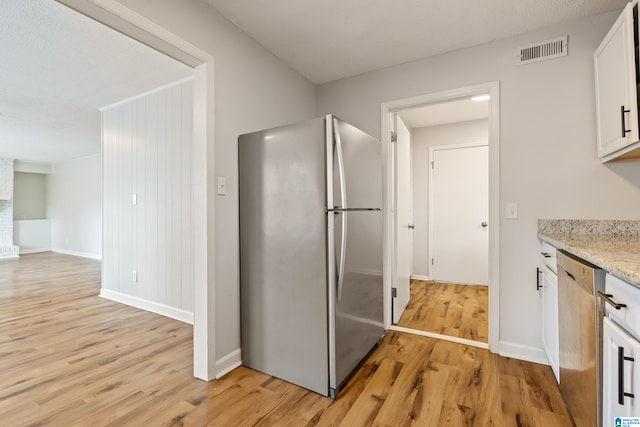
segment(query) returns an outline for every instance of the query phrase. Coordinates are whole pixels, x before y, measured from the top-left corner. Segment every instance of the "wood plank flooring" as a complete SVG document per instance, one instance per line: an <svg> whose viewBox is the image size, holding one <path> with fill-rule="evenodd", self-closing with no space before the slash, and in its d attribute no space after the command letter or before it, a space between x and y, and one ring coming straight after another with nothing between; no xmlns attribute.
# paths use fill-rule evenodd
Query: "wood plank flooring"
<svg viewBox="0 0 640 427"><path fill-rule="evenodd" d="M484 286L474 286L412 279L410 283L410 298L406 309L398 323L398 326L488 343L488 288Z"/></svg>
<svg viewBox="0 0 640 427"><path fill-rule="evenodd" d="M571 426L550 367L501 357L482 349L396 332L389 332L355 374L336 401L331 400L264 374L241 367L219 380L208 383L192 378L192 327L186 324L99 298L99 262L57 254L46 253L21 256L19 261L0 261L0 425L7 426L335 426Z"/></svg>

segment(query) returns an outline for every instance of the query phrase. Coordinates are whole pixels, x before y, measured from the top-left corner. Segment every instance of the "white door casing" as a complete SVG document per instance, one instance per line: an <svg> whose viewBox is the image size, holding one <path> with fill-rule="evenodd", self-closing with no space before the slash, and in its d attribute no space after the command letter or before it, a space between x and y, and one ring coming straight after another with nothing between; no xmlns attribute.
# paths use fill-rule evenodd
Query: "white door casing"
<svg viewBox="0 0 640 427"><path fill-rule="evenodd" d="M395 272L393 280L396 291L393 300L393 324L398 323L408 303L410 294L410 280L413 255L412 229L408 226L412 223L412 196L411 173L411 136L410 132L400 117L396 114L396 132L397 140L393 145L395 156L395 234L396 241L395 245L396 249L395 254Z"/></svg>
<svg viewBox="0 0 640 427"><path fill-rule="evenodd" d="M430 276L433 280L478 285L488 285L488 232L489 228L488 215L488 147L484 141L479 143L449 145L430 148L429 191L429 230Z"/></svg>
<svg viewBox="0 0 640 427"><path fill-rule="evenodd" d="M460 88L386 102L381 104L381 135L384 165L384 180L383 191L385 199L384 263L383 283L384 291L384 325L386 330L392 327L392 304L391 291L395 266L395 242L394 231L395 227L393 207L395 198L393 192L395 175L393 168L394 160L390 137L393 113L403 109L422 106L486 93L490 93L488 126L489 130L488 146L489 150L489 221L489 281L491 285L489 293L489 349L496 354L499 350L500 286L499 273L500 269L499 250L500 215L499 182L500 139L499 112L500 85L497 81Z"/></svg>

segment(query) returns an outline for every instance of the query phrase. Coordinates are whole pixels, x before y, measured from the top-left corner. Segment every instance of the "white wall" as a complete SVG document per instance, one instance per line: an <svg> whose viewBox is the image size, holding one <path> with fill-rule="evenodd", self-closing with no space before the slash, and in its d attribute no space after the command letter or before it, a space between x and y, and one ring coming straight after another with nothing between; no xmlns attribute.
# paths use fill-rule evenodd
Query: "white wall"
<svg viewBox="0 0 640 427"><path fill-rule="evenodd" d="M235 354L240 347L238 224L237 138L240 134L310 118L315 116L315 87L266 50L201 0L159 0L151 2L144 0L118 0L118 2L213 56L215 60L215 165L209 165L210 185L215 189L215 176L227 177L227 195L215 197L215 228L209 235L210 248L215 252L215 282L216 359Z"/></svg>
<svg viewBox="0 0 640 427"><path fill-rule="evenodd" d="M52 247L51 237L52 233L51 220L47 219L32 219L30 220L14 220L14 244L20 248L19 253L22 254L40 252L51 251Z"/></svg>
<svg viewBox="0 0 640 427"><path fill-rule="evenodd" d="M101 259L102 251L102 219L101 156L96 155L54 164L47 179L47 217L51 222L51 246L53 250L74 255Z"/></svg>
<svg viewBox="0 0 640 427"><path fill-rule="evenodd" d="M425 277L429 277L429 260L428 205L429 147L483 141L488 139L488 123L486 119L417 128L413 128L411 137L412 153L413 221L415 228L413 232L413 275Z"/></svg>
<svg viewBox="0 0 640 427"><path fill-rule="evenodd" d="M15 220L21 220L42 219L46 218L46 183L47 175L38 173L14 172L14 205L13 207Z"/></svg>
<svg viewBox="0 0 640 427"><path fill-rule="evenodd" d="M104 192L103 228L104 246L101 295L127 303L133 299L144 308L192 322L193 304L193 286L192 185L193 95L193 83L188 80L102 110L102 145Z"/></svg>
<svg viewBox="0 0 640 427"><path fill-rule="evenodd" d="M594 79L592 55L619 13L610 13L463 50L392 67L323 85L318 88L317 113L331 112L376 136L380 135L380 105L385 102L500 80L500 196L501 208L500 241L500 332L501 348L542 357L540 325L540 298L535 286L535 271L540 245L536 236L538 218L640 219L640 166L639 161L602 165L597 158L596 142ZM569 57L520 66L515 65L516 47L550 38L565 34L569 34ZM504 202L519 202L519 219L507 221L504 217Z"/></svg>

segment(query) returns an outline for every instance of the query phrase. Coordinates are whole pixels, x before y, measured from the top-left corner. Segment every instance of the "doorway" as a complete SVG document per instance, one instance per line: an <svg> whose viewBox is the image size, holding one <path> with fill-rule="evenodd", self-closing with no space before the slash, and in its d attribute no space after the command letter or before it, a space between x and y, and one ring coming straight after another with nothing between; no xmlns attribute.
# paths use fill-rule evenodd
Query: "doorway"
<svg viewBox="0 0 640 427"><path fill-rule="evenodd" d="M382 105L382 139L386 152L386 224L385 265L387 269L385 279L385 327L401 330L497 350L499 285L498 278L498 108L499 86L497 82L391 102ZM427 305L442 300L445 308L458 308L476 321L484 322L484 333L477 331L468 336L454 332L447 335L448 326L435 324L427 330L410 331L404 324L408 313L399 313L404 301L397 301L398 297L411 293L410 310L416 309L414 288L428 286L436 291L422 292L422 301L418 303L421 312L436 312L439 308ZM463 106L482 103L472 101L479 95L484 95L484 117L465 112ZM402 126L409 128L411 142L408 161L402 145ZM403 207L403 194L408 174L411 187L410 209ZM454 129L463 129L455 137L443 138L437 134ZM473 255L474 263L469 262L469 251L473 252L484 245L485 252ZM433 173L436 160L440 167L435 180ZM411 240L415 243L407 250L401 247ZM462 188L470 186L465 194L454 194ZM478 172L484 179L472 175L471 166ZM484 298L484 308L473 301ZM413 251L409 264L403 258ZM425 118L426 125L415 118L421 115ZM470 218L473 224L461 225ZM475 185L484 180L484 188ZM460 324L459 320L448 322Z"/></svg>

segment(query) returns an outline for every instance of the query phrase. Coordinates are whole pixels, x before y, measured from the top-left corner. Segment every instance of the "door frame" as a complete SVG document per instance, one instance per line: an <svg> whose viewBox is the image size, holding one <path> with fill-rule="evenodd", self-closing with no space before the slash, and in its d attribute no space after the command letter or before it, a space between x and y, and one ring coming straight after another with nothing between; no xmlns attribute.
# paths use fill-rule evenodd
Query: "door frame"
<svg viewBox="0 0 640 427"><path fill-rule="evenodd" d="M434 152L439 150L472 148L479 147L488 146L488 140L480 140L480 141L447 145L433 146L429 146L428 162L426 167L429 168L429 176L427 189L428 193L428 245L429 257L433 259L433 232L434 228L433 219L434 218L433 211L434 204L433 199L433 175L434 169L428 166L433 162ZM428 265L429 277L434 278L431 262Z"/></svg>
<svg viewBox="0 0 640 427"><path fill-rule="evenodd" d="M489 229L489 282L488 345L490 350L495 353L499 348L500 283L499 278L499 232L500 228L499 201L499 151L500 146L499 129L499 97L500 85L499 81L485 83L392 101L381 104L381 138L383 155L385 228L383 249L384 269L383 281L384 303L384 327L388 330L391 326L391 295L392 281L395 273L393 260L395 255L393 245L394 239L392 218L394 178L392 173L394 169L390 137L391 113L404 109L438 103L485 93L490 93L488 121L489 179L489 222L494 225Z"/></svg>
<svg viewBox="0 0 640 427"><path fill-rule="evenodd" d="M191 178L193 207L192 214L192 241L194 258L192 263L194 297L193 314L193 341L194 377L208 381L223 375L229 367L223 366L217 367L215 355L215 260L214 245L208 243L213 238L215 219L215 205L214 186L207 184L213 179L208 167L215 164L214 151L215 144L214 123L214 57L128 8L113 0L55 0L58 2L82 14L189 66L194 69L194 124L191 151L193 169Z"/></svg>

